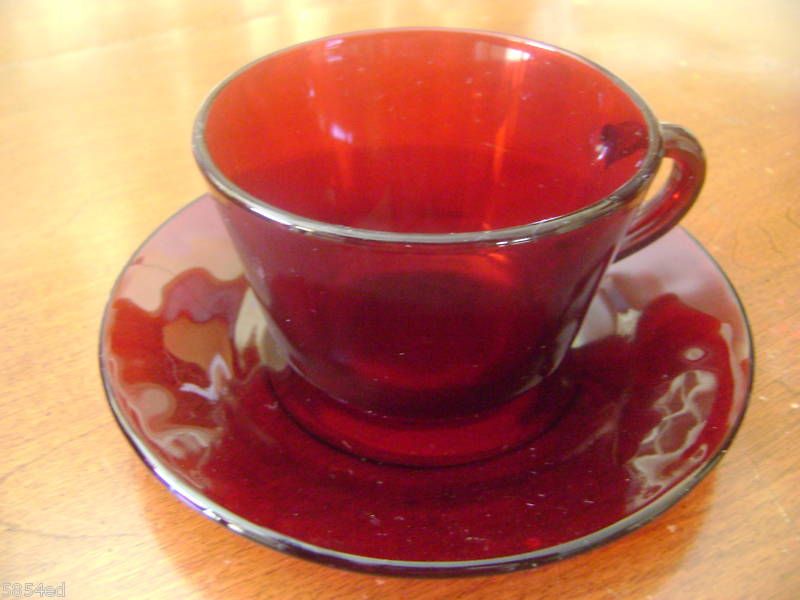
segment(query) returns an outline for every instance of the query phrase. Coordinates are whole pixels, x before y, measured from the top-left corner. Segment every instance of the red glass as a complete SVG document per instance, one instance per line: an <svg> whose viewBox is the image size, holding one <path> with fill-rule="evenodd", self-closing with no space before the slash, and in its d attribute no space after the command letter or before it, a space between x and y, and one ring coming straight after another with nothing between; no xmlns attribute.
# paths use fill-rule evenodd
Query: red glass
<svg viewBox="0 0 800 600"><path fill-rule="evenodd" d="M687 493L722 456L744 414L752 376L752 352L748 324L732 288L708 254L682 230L676 229L644 250L612 266L600 286L577 337L554 377L574 389L569 410L538 438L516 449L466 465L418 468L374 462L338 450L306 433L284 409L284 400L269 384L283 363L277 331L256 302L210 196L189 205L154 234L130 260L111 295L101 333L101 367L111 407L134 448L170 490L211 519L271 547L334 564L390 573L443 574L514 570L561 558L613 539L649 521Z"/></svg>
<svg viewBox="0 0 800 600"><path fill-rule="evenodd" d="M309 430L338 447L378 460L413 465L439 465L469 462L518 445L548 429L575 392L553 375L577 332L601 278L614 258L638 249L669 229L692 203L703 180L703 155L694 138L676 126L659 127L646 105L625 84L592 63L561 50L519 38L479 32L413 29L357 33L311 42L264 58L229 78L210 96L197 121L194 147L254 289L270 319L289 369L272 371L270 384L286 409ZM643 196L665 151L677 164L668 187L640 211Z"/></svg>

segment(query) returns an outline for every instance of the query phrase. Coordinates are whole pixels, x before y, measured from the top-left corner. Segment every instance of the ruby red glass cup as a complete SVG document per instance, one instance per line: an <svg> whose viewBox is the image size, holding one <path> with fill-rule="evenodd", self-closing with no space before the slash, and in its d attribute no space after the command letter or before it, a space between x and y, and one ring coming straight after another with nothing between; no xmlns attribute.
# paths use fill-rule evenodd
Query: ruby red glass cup
<svg viewBox="0 0 800 600"><path fill-rule="evenodd" d="M193 148L271 328L263 343L281 357L265 384L273 387L285 410L313 434L344 450L377 460L410 465L444 465L473 461L520 444L545 430L569 406L570 388L558 378L558 367L573 340L608 264L648 244L675 225L693 203L702 185L705 165L700 144L680 126L659 124L643 100L621 80L585 58L545 44L496 33L442 29L397 29L346 34L309 42L266 56L228 77L206 99L195 124ZM664 156L672 160L672 172L663 188L647 200L645 194Z"/></svg>

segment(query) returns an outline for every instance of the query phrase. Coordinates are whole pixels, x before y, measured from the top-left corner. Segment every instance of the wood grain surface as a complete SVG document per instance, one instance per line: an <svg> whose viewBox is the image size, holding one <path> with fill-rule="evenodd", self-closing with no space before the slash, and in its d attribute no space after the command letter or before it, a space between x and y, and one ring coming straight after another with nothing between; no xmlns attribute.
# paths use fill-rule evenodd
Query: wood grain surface
<svg viewBox="0 0 800 600"><path fill-rule="evenodd" d="M517 0L435 2L431 0L308 0L215 2L190 0L0 0L0 581L64 584L68 598L322 598L488 598L667 598L751 599L800 597L800 315L800 3L790 0L741 1ZM205 189L189 151L189 134L195 111L210 87L233 69L261 55L293 43L347 30L399 25L438 25L493 29L541 39L582 53L622 76L646 98L661 119L685 124L705 143L710 171L700 202L683 222L719 260L737 287L751 318L757 352L757 377L750 410L737 440L719 467L683 501L647 527L600 549L538 570L499 576L440 580L388 578L351 573L288 557L234 535L180 504L150 474L124 440L105 403L97 367L96 344L104 300L127 257L155 227Z"/></svg>

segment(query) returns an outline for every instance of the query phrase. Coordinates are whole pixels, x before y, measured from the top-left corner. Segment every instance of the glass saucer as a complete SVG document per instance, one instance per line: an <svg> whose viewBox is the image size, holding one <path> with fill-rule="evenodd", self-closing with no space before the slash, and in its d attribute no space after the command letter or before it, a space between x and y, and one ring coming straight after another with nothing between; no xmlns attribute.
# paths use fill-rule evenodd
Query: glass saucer
<svg viewBox="0 0 800 600"><path fill-rule="evenodd" d="M209 196L202 196L166 222L136 252L119 277L106 309L101 330L100 366L110 406L125 435L156 476L189 505L233 531L281 551L360 570L401 574L440 575L511 571L569 556L620 536L648 522L683 497L722 457L744 415L752 377L752 343L744 311L725 275L694 239L678 228L644 250L612 266L559 373L578 390L562 416L535 440L503 454L460 466L418 468L377 463L333 448L306 432L284 410L267 375L287 368L268 322L242 274L240 263Z"/></svg>

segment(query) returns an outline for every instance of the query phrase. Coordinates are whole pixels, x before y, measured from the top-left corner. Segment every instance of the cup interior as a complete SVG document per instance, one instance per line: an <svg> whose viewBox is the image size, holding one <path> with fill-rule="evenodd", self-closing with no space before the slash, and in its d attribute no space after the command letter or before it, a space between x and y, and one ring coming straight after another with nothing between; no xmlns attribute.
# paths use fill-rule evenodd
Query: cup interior
<svg viewBox="0 0 800 600"><path fill-rule="evenodd" d="M502 229L569 214L605 198L635 175L649 151L648 121L637 103L613 77L590 63L558 49L496 34L441 30L394 30L345 35L307 43L272 55L244 69L217 90L204 116L203 140L211 160L226 179L267 205L316 221L371 230L424 233L450 233Z"/></svg>

